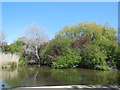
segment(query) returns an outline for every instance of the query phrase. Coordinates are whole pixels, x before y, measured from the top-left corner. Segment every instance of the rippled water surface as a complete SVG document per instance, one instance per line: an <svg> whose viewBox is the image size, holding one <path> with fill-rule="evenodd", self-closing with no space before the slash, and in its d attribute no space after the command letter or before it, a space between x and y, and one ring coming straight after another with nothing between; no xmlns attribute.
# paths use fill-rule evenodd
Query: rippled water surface
<svg viewBox="0 0 120 90"><path fill-rule="evenodd" d="M120 71L101 71L97 70L81 69L52 69L51 67L41 66L43 67L31 66L25 66L27 67L22 67L10 69L4 69L1 71L0 72L2 76L1 75L0 79L3 85L4 83L5 85L5 87L13 87L30 86L42 86L59 85L109 85L114 85L120 84Z"/></svg>

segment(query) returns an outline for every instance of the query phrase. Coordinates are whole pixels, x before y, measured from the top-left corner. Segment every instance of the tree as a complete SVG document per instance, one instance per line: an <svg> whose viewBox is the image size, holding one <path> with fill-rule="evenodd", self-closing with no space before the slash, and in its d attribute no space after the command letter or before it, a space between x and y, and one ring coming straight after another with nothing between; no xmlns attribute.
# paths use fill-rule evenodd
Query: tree
<svg viewBox="0 0 120 90"><path fill-rule="evenodd" d="M59 32L58 32L57 36L59 36L64 37L73 41L71 45L71 47L75 49L75 48L79 48L81 52L82 62L83 60L82 66L86 66L86 67L90 68L90 67L94 69L95 66L96 68L96 65L99 65L100 68L104 69L107 67L103 67L107 64L109 67L116 68L116 63L115 63L117 59L116 58L116 53L118 50L117 36L116 35L117 31L107 23L104 25L100 25L95 22L83 22L81 23L76 24L78 25L67 26L63 28L64 29ZM92 52L90 49L94 48L95 46L96 48L92 50ZM104 62L104 64L100 64L99 62ZM95 50L95 49L97 50L97 54ZM87 53L89 54L84 54ZM92 64L95 63L94 65Z"/></svg>
<svg viewBox="0 0 120 90"><path fill-rule="evenodd" d="M0 30L0 44L4 42L5 38L5 34L3 30Z"/></svg>
<svg viewBox="0 0 120 90"><path fill-rule="evenodd" d="M75 39L79 36L83 35L87 35L93 39L94 40L99 40L99 39L103 40L107 39L113 41L117 40L116 39L116 35L117 31L107 23L104 25L99 25L95 22L88 22L86 21L84 22L76 24L78 25L66 26L59 32L58 33L57 35L59 35L63 37L65 37L71 39Z"/></svg>
<svg viewBox="0 0 120 90"><path fill-rule="evenodd" d="M34 53L37 58L39 66L40 64L39 50L39 48L45 41L46 43L46 36L43 29L38 25L36 24L32 24L32 25L27 27L25 31L25 36L24 37L26 38L23 38L23 42L26 44L26 48L25 46L26 50L27 50Z"/></svg>
<svg viewBox="0 0 120 90"><path fill-rule="evenodd" d="M0 30L0 40L2 43L5 39L5 34L3 30Z"/></svg>
<svg viewBox="0 0 120 90"><path fill-rule="evenodd" d="M25 60L25 54L23 53L23 49L24 43L21 41L23 37L22 38L18 38L18 40L16 40L13 44L12 42L9 46L8 44L8 51L13 54L14 53L18 55L19 57L19 65L26 65L27 64Z"/></svg>
<svg viewBox="0 0 120 90"><path fill-rule="evenodd" d="M13 43L9 45L9 51L12 53L20 54L18 53L22 52L22 48L24 45L24 43L18 39L18 40Z"/></svg>
<svg viewBox="0 0 120 90"><path fill-rule="evenodd" d="M6 36L3 30L0 30L0 48L3 49L4 49L5 39Z"/></svg>
<svg viewBox="0 0 120 90"><path fill-rule="evenodd" d="M56 36L55 38L51 40L47 43L46 43L42 49L40 54L43 59L43 63L46 64L51 65L49 64L53 64L51 63L56 60L57 56L59 56L66 52L66 48L69 48L70 47L70 43L71 41L70 40L60 36Z"/></svg>

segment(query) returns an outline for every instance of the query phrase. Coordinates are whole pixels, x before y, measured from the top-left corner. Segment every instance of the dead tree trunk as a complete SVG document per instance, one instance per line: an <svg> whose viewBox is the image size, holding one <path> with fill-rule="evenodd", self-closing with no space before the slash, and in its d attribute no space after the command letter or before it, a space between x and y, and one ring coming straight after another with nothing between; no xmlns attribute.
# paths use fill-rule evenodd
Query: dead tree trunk
<svg viewBox="0 0 120 90"><path fill-rule="evenodd" d="M38 64L40 67L41 64L39 55L38 48L39 47L35 46L35 54L38 60Z"/></svg>

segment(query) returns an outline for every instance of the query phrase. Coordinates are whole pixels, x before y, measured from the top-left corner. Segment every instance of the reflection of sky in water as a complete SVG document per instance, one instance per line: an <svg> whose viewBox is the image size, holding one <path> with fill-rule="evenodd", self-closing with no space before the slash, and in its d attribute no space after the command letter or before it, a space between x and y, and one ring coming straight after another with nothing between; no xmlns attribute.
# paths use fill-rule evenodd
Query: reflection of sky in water
<svg viewBox="0 0 120 90"><path fill-rule="evenodd" d="M10 88L9 84L8 86L7 83L6 84L1 74L0 79L0 90L2 89L2 85L5 85L5 88ZM1 71L0 70L0 72L1 72Z"/></svg>
<svg viewBox="0 0 120 90"><path fill-rule="evenodd" d="M2 85L5 85L4 89L5 88L11 88L8 84L7 86L7 82L6 84L5 82L2 77L1 79L0 77L0 90L2 89Z"/></svg>
<svg viewBox="0 0 120 90"><path fill-rule="evenodd" d="M0 76L0 89L2 89L2 78Z"/></svg>

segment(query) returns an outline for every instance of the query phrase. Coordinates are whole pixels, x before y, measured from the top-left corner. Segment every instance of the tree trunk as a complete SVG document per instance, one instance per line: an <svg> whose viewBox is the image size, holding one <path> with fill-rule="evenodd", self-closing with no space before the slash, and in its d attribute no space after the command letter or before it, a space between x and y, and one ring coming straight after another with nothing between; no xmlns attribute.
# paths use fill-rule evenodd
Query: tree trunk
<svg viewBox="0 0 120 90"><path fill-rule="evenodd" d="M40 67L40 58L38 54L38 48L39 47L35 46L35 53L38 60L38 64Z"/></svg>

